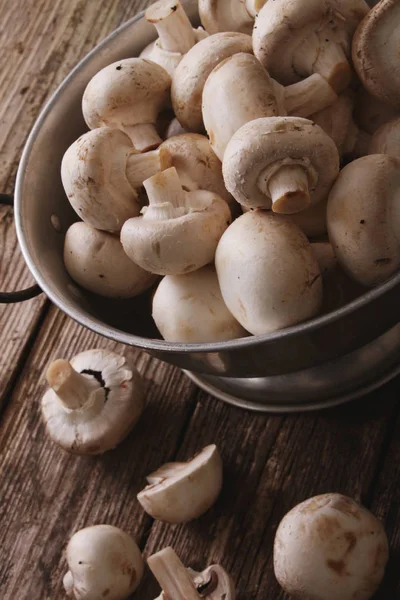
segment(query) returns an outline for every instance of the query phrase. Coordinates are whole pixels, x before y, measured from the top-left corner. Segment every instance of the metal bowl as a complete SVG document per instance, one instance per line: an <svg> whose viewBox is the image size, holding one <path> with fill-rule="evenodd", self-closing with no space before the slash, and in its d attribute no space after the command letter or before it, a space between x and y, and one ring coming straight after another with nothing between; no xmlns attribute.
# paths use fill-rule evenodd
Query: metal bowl
<svg viewBox="0 0 400 600"><path fill-rule="evenodd" d="M151 308L149 296L127 301L103 300L77 288L64 269L62 254L64 234L71 223L77 219L63 192L60 176L61 159L68 146L86 129L81 110L81 98L86 85L94 74L109 63L138 54L156 35L141 13L115 31L83 60L62 83L41 114L31 133L23 153L17 177L15 200L15 211L18 239L27 264L40 287L59 308L81 324L113 340L142 348L157 357L191 372L197 383L226 400L258 410L296 410L331 405L355 396L389 378L399 371L400 357L400 330L398 309L400 294L400 274L341 309L303 324L273 334L220 343L194 344L169 343L160 339L150 316ZM193 23L198 22L197 3L193 0L184 4ZM53 227L58 220L60 227Z"/></svg>

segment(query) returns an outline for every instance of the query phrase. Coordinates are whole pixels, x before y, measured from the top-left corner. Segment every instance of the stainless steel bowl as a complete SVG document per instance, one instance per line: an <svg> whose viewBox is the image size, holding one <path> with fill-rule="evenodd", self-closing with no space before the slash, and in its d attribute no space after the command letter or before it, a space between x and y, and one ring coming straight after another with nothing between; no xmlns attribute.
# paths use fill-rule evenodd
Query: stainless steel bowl
<svg viewBox="0 0 400 600"><path fill-rule="evenodd" d="M346 400L382 383L400 371L400 328L398 311L400 295L400 274L341 309L306 323L269 335L247 338L229 342L193 345L164 342L159 338L151 319L149 297L126 301L102 300L77 288L64 269L62 255L64 233L76 217L63 192L60 176L61 159L66 149L86 128L81 111L81 100L86 84L95 73L111 62L137 55L154 37L154 30L140 14L118 29L81 61L58 89L41 114L26 144L17 177L15 211L19 242L26 261L38 284L56 305L76 321L100 334L126 344L139 347L159 358L189 371L198 384L225 400L259 410L296 410L326 406ZM184 4L193 22L198 22L197 3L193 0ZM61 232L54 228L54 215L60 220Z"/></svg>

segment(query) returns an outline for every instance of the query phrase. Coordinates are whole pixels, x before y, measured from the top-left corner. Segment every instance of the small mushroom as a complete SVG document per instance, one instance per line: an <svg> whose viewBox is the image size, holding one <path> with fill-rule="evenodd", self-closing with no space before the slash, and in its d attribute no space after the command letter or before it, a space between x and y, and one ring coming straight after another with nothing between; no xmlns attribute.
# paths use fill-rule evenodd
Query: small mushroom
<svg viewBox="0 0 400 600"><path fill-rule="evenodd" d="M271 117L287 113L285 90L282 99L276 97L277 85L284 90L283 86L273 82L258 60L252 55L245 53L238 53L220 62L213 70L206 81L203 92L202 110L204 124L210 139L211 145L216 155L222 162L226 147L235 132L246 123L262 117ZM323 101L319 105L319 109L334 101L336 96L331 88L320 76L315 75L317 82L322 82L322 87L331 90L325 103L325 96L315 93L311 94L311 107L309 102L310 94L303 96L303 104L296 107L304 116L313 112L316 105L315 98ZM299 82L290 88L299 88L308 87L307 82ZM293 98L293 89L290 97Z"/></svg>
<svg viewBox="0 0 400 600"><path fill-rule="evenodd" d="M113 600L125 600L137 589L143 574L144 564L139 548L132 537L117 527L106 525L97 525L82 529L74 534L67 545L67 559L69 570L64 577L63 583L67 596L79 600L96 600L100 599Z"/></svg>
<svg viewBox="0 0 400 600"><path fill-rule="evenodd" d="M396 0L382 0L374 6L362 21L355 32L353 40L352 53L355 69L364 87L374 96L383 102L400 110L400 72L398 54L399 39L398 30L400 18L400 3Z"/></svg>
<svg viewBox="0 0 400 600"><path fill-rule="evenodd" d="M187 522L197 518L209 510L216 500L222 488L223 468L221 457L215 445L209 445L187 462L181 463L168 463L162 466L153 473L147 477L148 485L137 497L144 510L155 519L172 524Z"/></svg>
<svg viewBox="0 0 400 600"><path fill-rule="evenodd" d="M157 40L145 48L140 57L147 58L158 64L162 67L172 76L175 70L185 53L199 41L209 35L201 28L193 29L189 19L179 0L160 0L148 7L145 13L145 17L148 22L154 25L159 36Z"/></svg>
<svg viewBox="0 0 400 600"><path fill-rule="evenodd" d="M149 272L164 275L176 275L192 272L213 261L218 242L231 220L230 209L224 200L212 192L200 190L185 193L175 167L172 167L155 175L144 182L150 205L142 209L143 216L130 219L125 223L121 231L121 241L125 251L131 260Z"/></svg>
<svg viewBox="0 0 400 600"><path fill-rule="evenodd" d="M388 541L382 524L366 509L351 499L342 495L330 493L314 497L296 506L283 518L277 530L274 545L274 569L276 578L285 591L298 600L360 600L367 600L372 597L382 580L388 557Z"/></svg>
<svg viewBox="0 0 400 600"><path fill-rule="evenodd" d="M329 195L327 212L328 234L338 259L343 268L351 278L363 285L373 287L388 279L400 268L400 214L399 205L400 183L400 160L386 155L369 155L361 158L347 165L341 172Z"/></svg>
<svg viewBox="0 0 400 600"><path fill-rule="evenodd" d="M399 117L383 125L376 131L371 140L369 148L369 154L386 154L400 159L400 119Z"/></svg>
<svg viewBox="0 0 400 600"><path fill-rule="evenodd" d="M221 32L239 32L251 35L254 24L254 15L250 14L247 4L244 0L199 0L199 11L201 22L203 26L209 34L215 34Z"/></svg>
<svg viewBox="0 0 400 600"><path fill-rule="evenodd" d="M148 558L148 564L163 591L159 600L201 600L201 598L211 600L235 600L235 588L230 576L220 565L212 565L202 572L199 573L190 569L186 569L174 551L171 547L167 547Z"/></svg>
<svg viewBox="0 0 400 600"><path fill-rule="evenodd" d="M113 298L130 298L140 295L154 284L158 277L144 270L129 259L124 250L118 237L106 232L97 230L84 222L75 222L67 231L64 244L64 262L67 272L76 283L85 289L101 296Z"/></svg>
<svg viewBox="0 0 400 600"><path fill-rule="evenodd" d="M301 322L311 318L317 314L322 302L322 282L318 264L307 238L297 226L271 213L256 210L249 212L236 219L223 235L217 249L215 261L222 296L229 310L247 331L255 335L263 335Z"/></svg>
<svg viewBox="0 0 400 600"><path fill-rule="evenodd" d="M267 1L258 14L253 32L253 41L254 53L272 76L284 85L292 84L313 73L318 73L338 92L344 90L350 83L352 75L349 59L351 52L351 38L358 24L368 12L369 6L362 0L311 0L296 2L292 0Z"/></svg>
<svg viewBox="0 0 400 600"><path fill-rule="evenodd" d="M361 86L356 95L354 114L355 121L361 130L371 135L375 133L379 127L391 120L399 116L399 111L389 105L382 102L370 94Z"/></svg>
<svg viewBox="0 0 400 600"><path fill-rule="evenodd" d="M214 267L209 265L186 275L167 276L161 281L153 298L153 318L158 329L165 340L173 342L192 343L202 343L224 341L239 338L248 335L230 312L223 301Z"/></svg>
<svg viewBox="0 0 400 600"><path fill-rule="evenodd" d="M145 180L159 171L169 167L171 163L166 151L155 150L139 154L134 148L128 136L120 130L103 127L87 132L71 145L64 155L61 168L61 176L65 192L73 208L83 220L98 229L114 232L118 232L126 220L139 214L140 206L138 199L138 190Z"/></svg>
<svg viewBox="0 0 400 600"><path fill-rule="evenodd" d="M234 134L225 151L223 163L223 174L226 188L241 205L253 208L271 208L276 213L291 214L299 212L311 205L316 204L326 198L339 172L339 158L337 149L332 139L319 127L308 120L296 117L271 117L253 120L242 127Z"/></svg>
<svg viewBox="0 0 400 600"><path fill-rule="evenodd" d="M141 377L129 359L108 350L95 349L80 353L69 361L61 359L50 363L46 376L50 389L45 393L41 404L42 414L48 433L52 440L65 450L74 454L94 455L103 453L116 447L129 433L139 418L144 408L144 400Z"/></svg>
<svg viewBox="0 0 400 600"><path fill-rule="evenodd" d="M120 129L129 135L136 150L141 152L155 148L162 142L155 128L158 113L168 102L171 79L168 73L161 67L152 61L142 58L129 58L114 63L102 69L89 82L84 93L82 103L83 114L88 127L92 129L105 126Z"/></svg>
<svg viewBox="0 0 400 600"><path fill-rule="evenodd" d="M250 36L235 32L229 32L212 35L196 44L184 57L175 71L172 81L171 95L173 108L177 118L183 127L189 131L202 133L203 129L202 108L202 93L207 78L213 69L226 58L238 52L252 53L252 40Z"/></svg>

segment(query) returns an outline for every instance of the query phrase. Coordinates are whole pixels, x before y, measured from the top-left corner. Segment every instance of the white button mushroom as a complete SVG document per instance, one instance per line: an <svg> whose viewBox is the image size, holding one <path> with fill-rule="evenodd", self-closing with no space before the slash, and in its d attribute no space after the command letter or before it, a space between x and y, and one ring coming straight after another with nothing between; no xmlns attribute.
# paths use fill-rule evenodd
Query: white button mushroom
<svg viewBox="0 0 400 600"><path fill-rule="evenodd" d="M82 106L85 121L90 129L107 126L123 130L130 137L135 148L139 151L146 151L156 147L162 142L155 128L156 117L168 100L171 81L169 74L161 67L155 63L143 58L131 58L116 62L104 68L93 77L87 86L83 95Z"/></svg>
<svg viewBox="0 0 400 600"><path fill-rule="evenodd" d="M148 485L137 497L144 510L154 518L169 523L176 524L190 521L199 517L212 507L215 502L222 488L223 467L221 457L215 445L209 445L187 462L181 463L169 463L164 465L147 477Z"/></svg>
<svg viewBox="0 0 400 600"><path fill-rule="evenodd" d="M52 362L47 371L47 380L51 389L46 392L42 400L41 407L48 434L61 447L71 453L93 455L102 453L115 447L127 436L140 416L144 407L144 399L141 379L139 373L129 359L106 350L95 349L83 352L72 358L70 362L61 359Z"/></svg>
<svg viewBox="0 0 400 600"><path fill-rule="evenodd" d="M266 334L299 323L316 315L322 303L322 283L317 261L308 240L298 227L276 215L262 211L251 211L238 218L227 230L222 237L217 249L215 262L222 295L229 310L245 329L255 335Z"/></svg>
<svg viewBox="0 0 400 600"><path fill-rule="evenodd" d="M352 162L342 170L329 196L327 213L328 233L338 259L343 268L351 278L365 286L375 286L386 280L400 268L400 161L387 155L369 155Z"/></svg>
<svg viewBox="0 0 400 600"><path fill-rule="evenodd" d="M170 546L149 557L147 562L152 572L163 590L159 600L200 600L201 598L211 600L234 600L236 595L233 583L228 573L219 565L213 565L209 567L204 571L199 573L190 569L186 569L174 551Z"/></svg>
<svg viewBox="0 0 400 600"><path fill-rule="evenodd" d="M144 564L140 551L135 541L127 533L116 527L108 525L97 525L80 530L74 534L67 545L67 559L69 570L64 577L64 586L67 596L79 600L125 600L135 591L139 584L143 574Z"/></svg>
<svg viewBox="0 0 400 600"><path fill-rule="evenodd" d="M383 526L370 512L351 499L339 494L325 494L310 499L298 505L287 514L281 522L276 533L274 548L274 570L279 583L287 593L299 600L367 600L372 597L383 577L388 557L388 542Z"/></svg>
<svg viewBox="0 0 400 600"><path fill-rule="evenodd" d="M369 93L386 103L400 110L400 73L398 53L399 49L399 40L400 4L395 0L381 0L371 10L358 27L353 39L352 55L355 68L362 83Z"/></svg>
<svg viewBox="0 0 400 600"><path fill-rule="evenodd" d="M251 34L253 28L255 15L250 13L247 6L247 1L241 0L199 0L198 4L201 23L209 34L213 34L221 32L239 32L247 34ZM253 3L249 1L249 5L253 8Z"/></svg>
<svg viewBox="0 0 400 600"><path fill-rule="evenodd" d="M116 298L131 298L139 295L151 287L156 282L156 276L144 270L129 259L123 249L119 237L96 229L83 222L77 222L70 227L66 234L64 244L64 264L71 278L83 288L105 297Z"/></svg>
<svg viewBox="0 0 400 600"><path fill-rule="evenodd" d="M368 154L386 154L400 159L400 118L396 118L381 126L374 134L371 140Z"/></svg>
<svg viewBox="0 0 400 600"><path fill-rule="evenodd" d="M71 145L64 155L61 168L61 176L65 192L73 208L82 219L97 229L118 232L127 219L138 215L140 211L137 190L145 180L159 171L169 167L171 163L166 152L157 150L139 154L134 148L128 136L117 129L103 127L87 132Z"/></svg>
<svg viewBox="0 0 400 600"><path fill-rule="evenodd" d="M326 198L339 172L339 155L333 140L319 127L308 120L296 117L273 117L254 120L241 127L233 136L226 149L223 162L223 174L226 188L240 204L252 208L272 208L274 212L286 214L296 213Z"/></svg>
<svg viewBox="0 0 400 600"><path fill-rule="evenodd" d="M231 218L229 206L224 200L212 192L200 190L185 193L175 167L171 167L145 181L144 185L149 199L149 206L142 209L143 216L130 219L125 223L121 231L121 241L127 255L137 264L149 272L164 275L175 275L192 272L213 261L218 241L230 222Z"/></svg>
<svg viewBox="0 0 400 600"><path fill-rule="evenodd" d="M165 340L186 343L198 343L224 341L247 336L246 332L231 314L223 301L214 267L209 265L186 275L167 276L161 281L153 298L153 318L158 329Z"/></svg>
<svg viewBox="0 0 400 600"><path fill-rule="evenodd" d="M253 45L255 54L273 77L283 84L288 85L314 73L319 73L338 92L344 90L351 82L352 72L348 59L351 53L351 38L358 24L368 12L369 6L362 0L310 0L304 1L276 0L267 2L258 14L253 32Z"/></svg>
<svg viewBox="0 0 400 600"><path fill-rule="evenodd" d="M226 147L235 132L246 123L262 117L272 117L287 112L285 104L285 89L272 81L268 74L257 59L252 55L245 53L237 53L217 65L208 77L204 87L202 105L203 119L213 150L222 162ZM330 91L327 97L314 92L311 95L311 107L308 99L309 93L302 99L308 104L309 112L306 108L306 104L296 106L303 116L312 113L316 106L315 99L322 99L322 103L318 104L318 109L330 104L336 99L336 95L330 87L320 76L315 75L317 82L321 82L324 90L327 86ZM297 88L308 87L308 82L301 82L290 87ZM276 95L281 96L278 102ZM283 92L277 90L277 85ZM298 93L296 104L299 99Z"/></svg>
<svg viewBox="0 0 400 600"><path fill-rule="evenodd" d="M192 132L202 132L203 128L202 111L201 105L203 89L207 78L213 69L226 58L238 52L252 53L252 40L250 36L240 33L232 32L227 33L218 33L199 42L186 54L175 71L172 81L171 93L173 108L177 118L183 127Z"/></svg>

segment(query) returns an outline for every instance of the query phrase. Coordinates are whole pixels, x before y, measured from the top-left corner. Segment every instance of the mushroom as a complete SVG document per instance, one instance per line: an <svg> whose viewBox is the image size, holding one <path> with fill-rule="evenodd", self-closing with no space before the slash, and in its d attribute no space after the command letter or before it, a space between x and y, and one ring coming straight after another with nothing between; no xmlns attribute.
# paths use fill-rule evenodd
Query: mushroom
<svg viewBox="0 0 400 600"><path fill-rule="evenodd" d="M189 133L179 122L177 118L176 117L172 119L167 127L165 136L167 140L168 139L180 135L184 134Z"/></svg>
<svg viewBox="0 0 400 600"><path fill-rule="evenodd" d="M385 281L400 268L400 216L399 205L400 183L400 160L386 155L369 155L361 158L347 165L341 172L329 195L327 212L328 234L339 262L351 278L365 286L373 287Z"/></svg>
<svg viewBox="0 0 400 600"><path fill-rule="evenodd" d="M299 227L308 238L317 238L327 235L327 229L326 217L327 207L327 198L317 204L312 205L308 208L298 213L287 215L281 215L281 217L293 223Z"/></svg>
<svg viewBox="0 0 400 600"><path fill-rule="evenodd" d="M209 265L186 275L167 276L161 281L153 298L153 318L158 329L165 340L173 342L194 343L200 343L215 342L236 339L248 335L230 312L223 301L214 267Z"/></svg>
<svg viewBox="0 0 400 600"><path fill-rule="evenodd" d="M276 578L285 591L298 600L358 600L367 600L372 597L383 577L388 557L388 541L382 524L366 509L351 499L342 495L330 493L314 497L296 506L283 518L277 530L274 545L274 569Z"/></svg>
<svg viewBox="0 0 400 600"><path fill-rule="evenodd" d="M67 545L67 559L69 570L64 577L63 583L67 596L79 600L96 600L103 598L110 600L125 600L137 589L143 574L144 564L139 548L132 537L117 527L106 525L96 525L82 529L74 534Z"/></svg>
<svg viewBox="0 0 400 600"><path fill-rule="evenodd" d="M373 96L372 96L361 86L356 95L354 114L355 121L360 128L362 130L371 135L375 133L379 127L391 120L399 116L399 111L392 107L382 102Z"/></svg>
<svg viewBox="0 0 400 600"><path fill-rule="evenodd" d="M255 15L250 13L247 7L247 3L243 0L199 0L198 4L201 23L209 34L215 34L221 32L239 32L251 35L254 24L254 19ZM254 4L249 2L253 10Z"/></svg>
<svg viewBox="0 0 400 600"><path fill-rule="evenodd" d="M253 208L271 208L274 212L288 214L297 213L326 198L339 172L339 158L337 149L332 139L319 127L308 120L296 117L272 117L253 120L242 127L234 134L225 151L223 163L223 174L226 188L241 205Z"/></svg>
<svg viewBox="0 0 400 600"><path fill-rule="evenodd" d="M256 210L249 212L236 219L223 235L217 249L215 263L222 296L229 310L247 331L255 335L263 335L301 322L312 317L318 313L322 302L322 282L318 264L307 238L297 226L271 213Z"/></svg>
<svg viewBox="0 0 400 600"><path fill-rule="evenodd" d="M44 395L41 405L42 414L48 433L52 440L65 450L74 454L91 455L101 454L116 447L129 433L139 418L144 408L144 401L141 377L132 362L127 358L105 349L95 349L80 353L69 361L61 359L51 362L46 375L50 388Z"/></svg>
<svg viewBox="0 0 400 600"><path fill-rule="evenodd" d="M339 93L349 85L352 78L352 71L348 60L351 53L351 38L358 24L368 12L369 6L362 0L311 0L295 2L291 0L277 0L267 2L258 14L253 32L253 41L254 53L272 76L284 85L292 84L313 73L318 73Z"/></svg>
<svg viewBox="0 0 400 600"><path fill-rule="evenodd" d="M400 117L399 117L383 125L376 131L371 140L369 148L369 154L386 154L400 159Z"/></svg>
<svg viewBox="0 0 400 600"><path fill-rule="evenodd" d="M274 83L260 63L254 56L244 53L237 53L217 65L209 76L204 87L202 109L204 125L210 138L211 145L216 155L222 162L226 147L235 132L246 123L259 118L276 116L282 113L290 112L291 107L285 105L287 98L283 91L283 98L276 98L277 85L284 90L283 86ZM319 109L334 101L336 96L331 88L320 76L316 75L316 83L318 89L318 82L322 82L322 87L329 90L327 100L314 89L314 93L303 96L303 104L296 106L304 116L314 111L316 98L320 100ZM299 88L308 87L308 82L301 82L290 87ZM296 94L296 105L300 95ZM311 107L309 100L311 96Z"/></svg>
<svg viewBox="0 0 400 600"><path fill-rule="evenodd" d="M189 19L179 0L161 0L149 6L145 12L145 17L147 21L155 26L159 37L142 51L140 57L147 58L158 64L162 67L172 76L175 70L185 53L199 41L209 35L201 28L193 29Z"/></svg>
<svg viewBox="0 0 400 600"><path fill-rule="evenodd" d="M235 32L229 32L212 35L196 44L184 57L175 71L172 81L171 93L173 109L178 120L183 127L189 131L202 133L203 129L202 108L202 93L207 78L213 69L226 58L238 52L252 53L252 40L250 36Z"/></svg>
<svg viewBox="0 0 400 600"><path fill-rule="evenodd" d="M400 3L396 0L382 0L373 7L357 28L353 39L352 52L353 62L357 73L364 87L374 96L384 102L400 110L400 72L398 56L398 48L399 42L398 27L400 19Z"/></svg>
<svg viewBox="0 0 400 600"><path fill-rule="evenodd" d="M105 126L120 129L129 135L136 150L143 151L154 149L160 144L161 140L156 130L155 125L158 114L168 101L171 79L168 73L161 67L152 61L142 58L129 58L114 63L102 69L89 82L84 93L82 103L83 114L88 127L92 129Z"/></svg>
<svg viewBox="0 0 400 600"><path fill-rule="evenodd" d="M215 502L222 488L223 467L221 457L215 444L203 448L195 457L186 462L180 463L168 463L162 466L153 473L147 477L148 485L137 497L144 510L155 519L172 524L176 524L190 521L199 517L211 508Z"/></svg>
<svg viewBox="0 0 400 600"><path fill-rule="evenodd" d="M191 272L213 261L218 242L231 220L230 209L224 200L212 192L200 190L185 193L175 167L172 167L155 175L144 182L150 205L142 209L143 216L130 219L125 223L121 231L121 241L125 251L131 260L149 272L164 275L177 275Z"/></svg>
<svg viewBox="0 0 400 600"><path fill-rule="evenodd" d="M134 148L128 136L120 130L105 127L92 130L84 134L68 148L62 160L61 175L65 192L73 208L83 220L98 229L114 232L118 232L126 220L139 214L140 206L138 199L138 190L145 180L159 171L169 167L171 163L166 151L155 150L139 154Z"/></svg>
<svg viewBox="0 0 400 600"><path fill-rule="evenodd" d="M125 252L118 237L106 232L97 230L84 222L75 222L67 231L64 244L64 264L69 275L78 285L91 292L105 297L116 298L130 298L140 295L154 284L158 277L144 270L129 259Z"/></svg>
<svg viewBox="0 0 400 600"><path fill-rule="evenodd" d="M211 600L235 600L236 593L233 583L228 573L219 565L212 565L205 570L199 573L190 569L186 569L174 551L170 546L149 557L147 561L152 572L163 590L159 600L200 600L201 598Z"/></svg>

